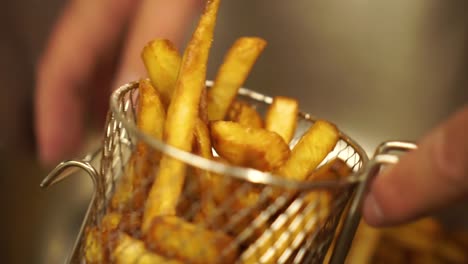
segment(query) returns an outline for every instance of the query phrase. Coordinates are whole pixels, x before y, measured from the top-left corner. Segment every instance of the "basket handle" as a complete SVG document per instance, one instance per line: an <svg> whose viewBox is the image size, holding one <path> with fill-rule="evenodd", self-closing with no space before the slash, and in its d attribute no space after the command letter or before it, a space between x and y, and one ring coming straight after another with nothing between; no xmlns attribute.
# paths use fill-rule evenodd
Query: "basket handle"
<svg viewBox="0 0 468 264"><path fill-rule="evenodd" d="M401 141L387 141L382 143L377 147L373 157L364 168L361 177L363 177L362 182L358 185L351 203L348 214L345 220L342 231L340 235L333 253L330 263L335 264L344 263L352 243L353 239L361 218L361 211L366 192L372 179L377 175L383 165L390 165L398 163L400 157L392 152L405 152L417 149L417 145L413 142Z"/></svg>
<svg viewBox="0 0 468 264"><path fill-rule="evenodd" d="M69 258L66 263L72 263L72 260L78 256L73 256L78 252L78 248L83 234L88 221L89 216L94 205L98 194L97 190L98 190L100 184L98 176L99 176L98 171L92 166L90 162L96 157L99 151L95 151L85 156L81 161L75 160L70 160L62 162L53 169L44 179L41 183L40 187L45 189L54 185L62 181L79 170L80 169L84 170L90 177L93 182L93 193L85 215L84 220L81 225L78 235L74 243L72 250L73 254Z"/></svg>

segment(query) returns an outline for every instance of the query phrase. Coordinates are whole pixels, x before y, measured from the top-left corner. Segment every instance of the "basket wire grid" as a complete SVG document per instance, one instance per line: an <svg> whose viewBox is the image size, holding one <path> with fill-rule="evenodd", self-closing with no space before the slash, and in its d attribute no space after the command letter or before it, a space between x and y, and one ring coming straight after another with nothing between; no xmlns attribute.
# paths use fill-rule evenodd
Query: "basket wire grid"
<svg viewBox="0 0 468 264"><path fill-rule="evenodd" d="M133 239L144 241L146 250L141 250L142 256L133 258L133 263L140 263L149 254L163 255L165 259L182 259L188 254L197 255L204 261L209 259L216 263L320 263L324 262L343 263L359 220L359 210L366 185L370 177L376 174L382 164L397 163L398 157L388 152L414 149L415 145L408 142L385 142L377 148L374 158L370 162L363 148L341 131L340 139L333 151L332 150L318 168L337 158L345 162L352 170L352 174L341 180L296 182L256 170L232 166L177 149L139 131L136 125L138 94L138 82L133 82L119 88L113 93L102 147L93 157L88 156L81 162L64 162L48 175L42 186L52 185L67 166L78 166L86 170L92 177L95 183L95 193L69 259L70 263L86 263L87 255L97 246L90 242L90 230L103 230L107 228L103 222L113 212L127 219L115 228ZM143 164L151 164L153 158L168 155L184 163L186 168L183 189L177 204L177 219L171 222L167 221L162 226L169 227L156 233L160 240L172 241L172 246L149 243L136 226L140 225L143 212L142 200L154 180L154 176L142 179L128 197L123 198L128 205L123 207L114 204L116 190L131 170L137 174L146 169L146 175L155 175L157 171L156 163L147 168ZM237 98L255 107L260 113L264 113L273 99L269 97L241 87ZM316 118L300 111L296 132L290 146L294 146L302 135L314 122ZM110 256L105 257L108 262L116 262L119 253L113 254L118 238L107 238L103 246ZM149 159L133 163L132 156L142 143L152 153L145 156ZM100 172L88 163L93 158L99 160ZM216 187L207 184L204 179L209 177L216 182ZM101 231L94 239L101 241ZM190 233L191 237L182 236L183 232ZM179 248L185 248L187 252L181 254ZM119 247L122 253L127 249ZM213 84L207 81L208 88ZM195 231L188 232L192 227Z"/></svg>

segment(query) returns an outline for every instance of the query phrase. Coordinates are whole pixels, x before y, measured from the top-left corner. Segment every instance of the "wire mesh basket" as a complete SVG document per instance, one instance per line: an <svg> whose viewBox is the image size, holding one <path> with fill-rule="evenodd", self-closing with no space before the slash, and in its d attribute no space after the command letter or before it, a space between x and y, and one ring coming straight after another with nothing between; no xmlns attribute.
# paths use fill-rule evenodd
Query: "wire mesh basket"
<svg viewBox="0 0 468 264"><path fill-rule="evenodd" d="M138 130L136 123L138 95L138 82L123 85L113 93L102 145L98 151L87 156L82 161L67 161L58 165L43 181L42 186L47 187L64 178L63 173L67 167L81 167L93 178L95 191L68 262L73 263L321 263L325 262L343 263L360 218L359 211L368 180L377 173L382 164L396 163L399 157L391 151L404 151L416 148L414 144L407 142L385 142L378 147L373 159L369 160L364 150L344 132L340 132L340 139L335 148L316 170L329 166L338 159L343 162L352 170L350 175L340 180L325 180L297 182L257 170L233 166L215 159L211 160L174 148ZM185 163L185 179L182 193L178 198L176 215L160 217L152 223L151 232L143 234L140 229L146 196L158 170L157 161L164 154ZM242 87L237 98L252 105L261 113L265 112L272 98ZM290 146L294 146L302 135L317 119L300 111L297 128ZM91 166L92 160L97 161L98 166ZM129 181L128 174L137 175ZM212 82L207 80L207 87L212 86ZM137 177L144 174L151 177Z"/></svg>

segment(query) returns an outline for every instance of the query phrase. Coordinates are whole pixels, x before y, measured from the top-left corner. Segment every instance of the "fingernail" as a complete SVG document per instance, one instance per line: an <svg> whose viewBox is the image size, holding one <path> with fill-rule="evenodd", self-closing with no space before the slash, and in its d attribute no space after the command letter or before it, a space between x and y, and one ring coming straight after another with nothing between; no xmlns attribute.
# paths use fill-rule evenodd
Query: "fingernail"
<svg viewBox="0 0 468 264"><path fill-rule="evenodd" d="M382 210L379 204L372 193L369 193L367 197L365 199L363 207L363 214L365 219L368 224L376 226L383 224L384 219L384 215Z"/></svg>

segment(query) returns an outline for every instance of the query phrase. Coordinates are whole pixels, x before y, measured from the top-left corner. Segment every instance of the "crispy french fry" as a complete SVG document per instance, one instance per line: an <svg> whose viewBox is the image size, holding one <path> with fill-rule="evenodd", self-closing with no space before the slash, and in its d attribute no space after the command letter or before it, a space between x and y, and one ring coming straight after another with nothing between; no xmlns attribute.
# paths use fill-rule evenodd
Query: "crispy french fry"
<svg viewBox="0 0 468 264"><path fill-rule="evenodd" d="M137 211L142 209L147 195L149 182L151 177L152 167L159 159L160 154L152 150L144 143L138 142L136 151L132 153L125 173L117 186L115 191L111 200L111 209L122 212ZM157 139L161 140L162 136L166 113L158 92L154 89L149 81L141 79L139 87L139 101L137 115L137 125L140 130L149 135Z"/></svg>
<svg viewBox="0 0 468 264"><path fill-rule="evenodd" d="M126 264L130 263L135 264L182 264L183 262L174 259L170 259L163 256L157 254L146 249L144 242L134 238L124 233L119 233L116 240L116 246L112 253L113 263L120 264Z"/></svg>
<svg viewBox="0 0 468 264"><path fill-rule="evenodd" d="M190 263L234 263L237 253L236 249L225 253L225 249L233 243L234 239L221 232L215 231L210 231L201 227L185 221L175 216L162 216L154 219L146 237L146 244L148 248L159 252L163 252L167 256L173 256L178 259Z"/></svg>
<svg viewBox="0 0 468 264"><path fill-rule="evenodd" d="M465 254L465 249L453 241L443 239L431 236L432 235L420 231L423 230L415 227L420 223L424 223L418 221L414 223L390 228L385 228L382 232L386 239L393 241L400 245L400 246L412 251L431 252L438 256L448 260L452 263L468 263L468 255Z"/></svg>
<svg viewBox="0 0 468 264"><path fill-rule="evenodd" d="M293 137L296 129L298 116L298 104L297 100L291 98L280 96L276 96L267 111L265 121L265 127L267 130L275 132L282 136L286 143L289 143Z"/></svg>
<svg viewBox="0 0 468 264"><path fill-rule="evenodd" d="M209 122L208 114L207 109L207 103L208 105L207 96L207 90L208 89L204 88L201 95L199 107L199 118L206 124L210 123Z"/></svg>
<svg viewBox="0 0 468 264"><path fill-rule="evenodd" d="M347 257L345 261L346 264L365 264L370 263L378 246L380 241L381 233L378 229L373 228L369 226L362 220L359 225L352 245L350 249Z"/></svg>
<svg viewBox="0 0 468 264"><path fill-rule="evenodd" d="M162 100L165 106L168 106L173 93L181 62L181 56L172 42L166 39L157 39L148 43L143 49L141 56L147 72L153 86L160 92Z"/></svg>
<svg viewBox="0 0 468 264"><path fill-rule="evenodd" d="M258 260L262 263L276 263L282 258L286 258L287 254L286 250L292 243L299 244L305 239L307 235L318 229L329 215L333 193L329 191L312 191L312 192L296 198L288 207L284 213L284 217L278 216L273 223L269 231L262 234L244 253L241 257L242 263L257 263ZM335 159L319 168L316 172L309 176L308 181L327 180L332 180L342 178L348 176L352 170L345 162L340 159Z"/></svg>
<svg viewBox="0 0 468 264"><path fill-rule="evenodd" d="M111 233L117 229L120 223L121 219L121 214L112 212L105 215L102 219L100 228L94 227L88 228L85 232L86 237L85 240L85 258L87 262L92 264L96 263L105 263L108 261L109 255L108 249L109 239L112 235Z"/></svg>
<svg viewBox="0 0 468 264"><path fill-rule="evenodd" d="M302 180L316 168L326 157L333 149L339 140L339 132L335 125L323 120L317 120L299 141L292 151L288 160L278 169L276 173L287 178L297 180Z"/></svg>
<svg viewBox="0 0 468 264"><path fill-rule="evenodd" d="M209 181L211 177L209 171L194 167L193 170L195 175L191 177L186 177L184 185L184 197L181 197L177 209L178 215L183 215L189 219L195 214L196 216L197 212L192 212L191 208L194 203L199 202L203 204L210 189L206 189L204 182ZM211 142L207 124L200 118L196 122L194 130L194 140L192 150L193 153L207 159L213 159L212 152Z"/></svg>
<svg viewBox="0 0 468 264"><path fill-rule="evenodd" d="M339 158L336 158L331 160L319 168L308 176L307 177L307 181L312 181L333 180L337 180L346 177L352 173L352 168L348 166L346 162Z"/></svg>
<svg viewBox="0 0 468 264"><path fill-rule="evenodd" d="M211 225L219 226L219 224L224 223L224 215L220 215L215 219L211 219L214 215L216 209L226 198L229 193L232 193L231 184L231 179L227 179L227 177L213 173L208 173L200 176L199 178L200 194L201 198L200 205L200 209L194 219L194 223L198 224L199 223L210 226ZM225 164L228 162L219 157L212 157L212 160ZM208 221L214 222L209 224Z"/></svg>
<svg viewBox="0 0 468 264"><path fill-rule="evenodd" d="M93 227L86 230L85 233L85 239L84 246L85 252L84 256L87 263L96 264L101 263L105 263L106 259L105 241L101 232L97 228Z"/></svg>
<svg viewBox="0 0 468 264"><path fill-rule="evenodd" d="M207 159L211 159L213 158L212 151L211 139L210 137L208 125L201 119L197 119L196 122L194 130L194 143L192 151L197 154Z"/></svg>
<svg viewBox="0 0 468 264"><path fill-rule="evenodd" d="M208 57L212 42L220 0L213 0L207 2L206 8L192 37L185 51L172 99L168 109L167 118L164 129L164 139L167 144L185 151L191 152L193 136L193 131L198 115L198 110L202 91L205 86L206 70ZM182 162L168 156L163 156L161 160L158 174L151 188L149 196L146 204L142 228L143 233L146 233L153 219L158 215L175 214L178 199L183 187L186 167Z"/></svg>
<svg viewBox="0 0 468 264"><path fill-rule="evenodd" d="M256 128L263 128L264 126L262 118L258 112L251 106L248 103L240 101L234 101L230 108L228 113L227 120L231 121L236 122L244 126Z"/></svg>
<svg viewBox="0 0 468 264"><path fill-rule="evenodd" d="M232 164L249 167L264 171L269 171L282 165L285 160L289 157L290 151L289 147L279 135L273 132L268 131L264 129L257 129L246 127L234 122L226 121L213 121L210 126L211 135L212 139L212 143L217 153Z"/></svg>
<svg viewBox="0 0 468 264"><path fill-rule="evenodd" d="M257 37L240 37L232 46L227 53L222 64L219 69L212 88L208 90L208 115L210 120L224 120L225 117L231 104L235 98L239 89L243 84L247 78L253 66L264 49L266 45L266 41Z"/></svg>

